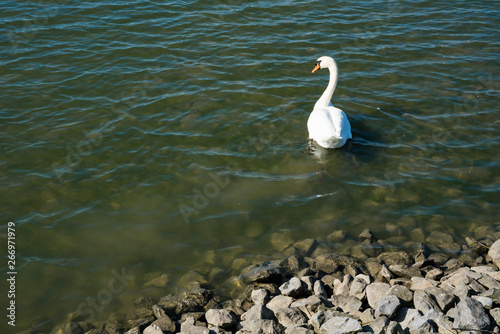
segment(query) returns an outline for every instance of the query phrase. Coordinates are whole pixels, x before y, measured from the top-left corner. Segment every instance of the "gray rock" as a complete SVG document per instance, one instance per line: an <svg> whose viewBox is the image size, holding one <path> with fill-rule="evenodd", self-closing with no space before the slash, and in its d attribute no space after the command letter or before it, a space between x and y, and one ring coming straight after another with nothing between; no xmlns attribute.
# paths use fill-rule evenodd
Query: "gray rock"
<svg viewBox="0 0 500 334"><path fill-rule="evenodd" d="M295 327L291 327L286 329L285 334L315 334L313 330L304 327L296 326Z"/></svg>
<svg viewBox="0 0 500 334"><path fill-rule="evenodd" d="M154 316L158 319L165 315L166 315L166 313L164 309L158 305L153 305L152 308Z"/></svg>
<svg viewBox="0 0 500 334"><path fill-rule="evenodd" d="M417 310L424 314L428 311L431 310L436 310L440 312L442 311L437 303L434 299L429 293L424 290L417 290L414 294L414 305Z"/></svg>
<svg viewBox="0 0 500 334"><path fill-rule="evenodd" d="M284 328L280 324L273 320L267 319L258 319L256 320L247 320L240 323L243 329L236 333L245 334L252 334L256 333L263 334L280 334L284 333Z"/></svg>
<svg viewBox="0 0 500 334"><path fill-rule="evenodd" d="M403 330L408 328L409 324L417 317L420 316L420 312L418 310L411 308L402 307L397 313L394 320L395 321L400 324Z"/></svg>
<svg viewBox="0 0 500 334"><path fill-rule="evenodd" d="M351 283L353 280L352 276L350 274L346 274L344 277L343 281L341 283L339 280L335 280L334 285L334 290L333 288L334 295L342 295L346 296L349 295L350 287Z"/></svg>
<svg viewBox="0 0 500 334"><path fill-rule="evenodd" d="M484 274L478 281L479 283L488 289L500 289L500 281L494 278L488 274Z"/></svg>
<svg viewBox="0 0 500 334"><path fill-rule="evenodd" d="M322 325L333 317L338 315L336 311L331 310L327 310L325 311L321 311L314 313L310 319L310 323L313 327L315 332L317 333L319 332Z"/></svg>
<svg viewBox="0 0 500 334"><path fill-rule="evenodd" d="M472 296L472 300L473 299L480 302L484 308L488 310L492 308L493 304L493 299L489 297L481 296Z"/></svg>
<svg viewBox="0 0 500 334"><path fill-rule="evenodd" d="M390 285L386 283L372 283L366 287L366 293L368 304L374 309L376 309L381 298L386 295L387 291L390 289Z"/></svg>
<svg viewBox="0 0 500 334"><path fill-rule="evenodd" d="M429 293L434 299L437 303L441 310L445 313L456 304L457 298L454 294L448 292L440 288L435 287L431 287L424 290Z"/></svg>
<svg viewBox="0 0 500 334"><path fill-rule="evenodd" d="M157 325L151 324L151 325L145 328L143 332L143 334L164 334L164 333Z"/></svg>
<svg viewBox="0 0 500 334"><path fill-rule="evenodd" d="M500 289L490 289L486 291L482 293L481 292L481 296L489 297L492 298L493 302L497 304L500 304Z"/></svg>
<svg viewBox="0 0 500 334"><path fill-rule="evenodd" d="M388 295L383 297L379 300L378 305L375 310L375 317L385 316L391 319L393 318L399 308L401 304L399 298L393 295Z"/></svg>
<svg viewBox="0 0 500 334"><path fill-rule="evenodd" d="M274 318L274 312L269 309L266 306L258 304L253 306L246 312L241 316L241 319L245 321L246 320L250 321L253 320L257 320L268 319L270 320Z"/></svg>
<svg viewBox="0 0 500 334"><path fill-rule="evenodd" d="M403 330L400 324L395 321L390 321L390 322L386 329L386 334L404 334Z"/></svg>
<svg viewBox="0 0 500 334"><path fill-rule="evenodd" d="M437 287L439 284L439 282L434 280L429 279L420 277L413 277L411 278L412 284L410 288L412 291L421 290L428 288L429 287Z"/></svg>
<svg viewBox="0 0 500 334"><path fill-rule="evenodd" d="M375 320L374 314L374 310L370 308L367 308L360 314L359 319L360 320L362 324L366 324L370 323Z"/></svg>
<svg viewBox="0 0 500 334"><path fill-rule="evenodd" d="M299 278L295 277L293 277L288 281L282 284L279 288L279 289L283 295L288 296L294 297L298 297L302 295L304 291L303 289L302 282Z"/></svg>
<svg viewBox="0 0 500 334"><path fill-rule="evenodd" d="M368 281L368 284L364 278L365 277L360 277L361 275L357 275L353 280L350 286L349 293L350 296L353 296L361 300L366 296L366 290L365 292L366 287L369 283Z"/></svg>
<svg viewBox="0 0 500 334"><path fill-rule="evenodd" d="M266 305L267 308L271 310L275 313L279 311L280 309L287 308L292 304L293 300L293 298L288 296L278 295L271 299Z"/></svg>
<svg viewBox="0 0 500 334"><path fill-rule="evenodd" d="M201 326L197 326L195 325L196 321L197 320L191 317L185 320L181 325L181 333L198 334L209 334L210 330L208 328Z"/></svg>
<svg viewBox="0 0 500 334"><path fill-rule="evenodd" d="M386 317L381 317L370 323L369 324L362 327L363 331L368 333L381 334L385 334L390 322Z"/></svg>
<svg viewBox="0 0 500 334"><path fill-rule="evenodd" d="M324 287L322 282L319 280L315 282L314 281L313 291L315 295L325 297L323 298L327 298L327 293Z"/></svg>
<svg viewBox="0 0 500 334"><path fill-rule="evenodd" d="M389 270L397 276L400 277L410 278L415 277L421 277L422 275L421 271L419 268L411 266L401 265L389 265Z"/></svg>
<svg viewBox="0 0 500 334"><path fill-rule="evenodd" d="M314 285L315 281L313 277L311 276L304 276L300 277L300 279L303 283L303 285L306 291L312 292L313 290Z"/></svg>
<svg viewBox="0 0 500 334"><path fill-rule="evenodd" d="M500 268L500 239L499 239L492 244L488 252L488 256L491 258L493 263L499 268Z"/></svg>
<svg viewBox="0 0 500 334"><path fill-rule="evenodd" d="M433 322L426 316L419 315L408 325L408 330L410 334L422 334L435 333L435 329L433 325Z"/></svg>
<svg viewBox="0 0 500 334"><path fill-rule="evenodd" d="M493 308L495 309L491 309L489 312L491 316L495 321L498 326L500 323L500 308Z"/></svg>
<svg viewBox="0 0 500 334"><path fill-rule="evenodd" d="M425 277L427 279L435 280L439 280L443 275L443 271L440 269L438 268L434 268L427 272L427 273Z"/></svg>
<svg viewBox="0 0 500 334"><path fill-rule="evenodd" d="M359 322L351 318L347 317L333 317L321 325L319 333L322 334L348 334L361 332L362 328Z"/></svg>
<svg viewBox="0 0 500 334"><path fill-rule="evenodd" d="M269 292L265 289L257 289L252 291L251 296L252 300L254 304L260 304L264 305L267 301L269 294Z"/></svg>
<svg viewBox="0 0 500 334"><path fill-rule="evenodd" d="M205 317L207 321L210 325L226 329L230 328L236 324L237 319L235 313L229 310L225 309L211 309L206 312Z"/></svg>
<svg viewBox="0 0 500 334"><path fill-rule="evenodd" d="M474 329L479 330L488 329L490 325L490 321L488 317L481 304L473 299L468 297L466 297L459 302L456 307L456 316L453 324L455 328L462 329Z"/></svg>
<svg viewBox="0 0 500 334"><path fill-rule="evenodd" d="M290 307L292 308L284 308L278 311L275 315L278 320L278 322L286 328L304 324L308 321L306 317L299 309L295 307Z"/></svg>
<svg viewBox="0 0 500 334"><path fill-rule="evenodd" d="M406 287L402 285L394 285L388 290L387 294L390 295L394 295L399 298L402 303L402 304L411 305L413 300L413 292L412 292Z"/></svg>
<svg viewBox="0 0 500 334"><path fill-rule="evenodd" d="M384 263L381 267L380 272L381 276L387 281L389 281L394 278L394 276L389 269Z"/></svg>
<svg viewBox="0 0 500 334"><path fill-rule="evenodd" d="M345 312L351 314L351 315L358 314L360 309L362 305L362 302L357 298L353 296L352 296L333 295L331 299L333 305L339 307Z"/></svg>
<svg viewBox="0 0 500 334"><path fill-rule="evenodd" d="M323 300L319 297L315 295L313 295L306 298L300 299L298 300L293 302L290 306L291 307L295 307L299 308L304 312L307 314L309 312L315 312L318 308L319 306L323 304Z"/></svg>

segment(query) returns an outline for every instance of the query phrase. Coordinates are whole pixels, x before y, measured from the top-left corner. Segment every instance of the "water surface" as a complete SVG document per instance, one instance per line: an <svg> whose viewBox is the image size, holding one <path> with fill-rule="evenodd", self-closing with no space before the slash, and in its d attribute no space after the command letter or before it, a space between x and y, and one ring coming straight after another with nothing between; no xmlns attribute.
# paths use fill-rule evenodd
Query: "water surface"
<svg viewBox="0 0 500 334"><path fill-rule="evenodd" d="M203 275L214 287L231 275L234 258L246 265L252 261L274 258L277 235L296 241L311 237L326 241L325 236L341 228L354 238L366 227L403 249L419 242L411 232L421 227L425 236L437 229L451 233L457 244L477 227L498 224L500 129L498 118L500 9L493 1L342 1L327 3L320 1L105 1L81 2L58 0L51 2L0 2L1 148L0 191L2 233L6 233L8 221L17 223L17 333L36 325L42 333L74 311L105 320L114 311L127 312L140 295L162 296L180 290L179 277ZM315 60L324 54L336 58L340 73L332 103L347 112L355 138L342 149L314 154L308 149L306 119L329 80L327 70L311 74ZM135 279L107 299L110 281L124 271ZM144 284L168 274L164 288ZM90 307L91 298L100 300L98 307Z"/></svg>

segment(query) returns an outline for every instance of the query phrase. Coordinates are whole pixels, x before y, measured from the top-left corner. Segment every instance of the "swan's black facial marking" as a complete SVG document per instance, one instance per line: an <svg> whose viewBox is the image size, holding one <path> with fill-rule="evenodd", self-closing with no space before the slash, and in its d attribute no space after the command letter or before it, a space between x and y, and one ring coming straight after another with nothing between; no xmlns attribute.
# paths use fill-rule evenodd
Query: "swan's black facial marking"
<svg viewBox="0 0 500 334"><path fill-rule="evenodd" d="M321 60L317 60L316 64L314 64L320 66L321 62Z"/></svg>

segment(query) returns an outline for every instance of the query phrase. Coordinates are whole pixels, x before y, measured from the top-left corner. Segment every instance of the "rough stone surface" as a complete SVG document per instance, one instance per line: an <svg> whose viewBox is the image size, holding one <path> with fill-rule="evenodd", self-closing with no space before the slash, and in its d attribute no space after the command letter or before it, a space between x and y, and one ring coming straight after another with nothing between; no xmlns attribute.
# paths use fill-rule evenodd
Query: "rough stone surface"
<svg viewBox="0 0 500 334"><path fill-rule="evenodd" d="M353 280L352 276L350 274L346 274L343 279L341 283L340 280L335 280L334 285L334 295L342 295L346 296L349 295L350 287L351 283Z"/></svg>
<svg viewBox="0 0 500 334"><path fill-rule="evenodd" d="M500 308L495 308L490 310L490 314L498 326L499 324L500 326Z"/></svg>
<svg viewBox="0 0 500 334"><path fill-rule="evenodd" d="M194 318L187 318L181 325L181 333L198 334L209 334L210 332L208 328L201 326L197 326L195 325L196 321Z"/></svg>
<svg viewBox="0 0 500 334"><path fill-rule="evenodd" d="M400 324L403 329L408 328L409 324L418 316L420 315L419 311L415 309L403 307L398 311L394 320L398 323Z"/></svg>
<svg viewBox="0 0 500 334"><path fill-rule="evenodd" d="M271 299L266 305L267 308L271 310L275 313L279 311L281 309L289 307L292 303L293 302L293 298L288 296L278 295Z"/></svg>
<svg viewBox="0 0 500 334"><path fill-rule="evenodd" d="M477 330L488 329L490 325L490 321L488 317L481 304L473 299L468 297L466 297L459 302L456 307L456 313L454 324L453 322L454 327L461 329L475 329Z"/></svg>
<svg viewBox="0 0 500 334"><path fill-rule="evenodd" d="M435 331L433 324L428 317L420 315L418 315L411 322L408 327L408 330L410 334L421 334L434 333Z"/></svg>
<svg viewBox="0 0 500 334"><path fill-rule="evenodd" d="M408 305L412 304L413 300L413 292L412 292L406 287L402 285L396 285L394 286L393 286L388 290L387 295L394 295L399 298L402 303L403 304Z"/></svg>
<svg viewBox="0 0 500 334"><path fill-rule="evenodd" d="M249 320L249 321L253 320L272 319L274 318L274 312L269 309L266 306L258 304L253 306L246 312L241 316L241 319L245 321L245 320Z"/></svg>
<svg viewBox="0 0 500 334"><path fill-rule="evenodd" d="M361 332L362 328L360 324L357 320L347 317L333 317L321 325L319 333L322 334L348 334Z"/></svg>
<svg viewBox="0 0 500 334"><path fill-rule="evenodd" d="M284 333L284 328L280 324L273 320L267 319L259 319L255 320L250 320L242 321L241 324L243 328L236 333L243 334L252 334L256 333L263 334L280 334Z"/></svg>
<svg viewBox="0 0 500 334"><path fill-rule="evenodd" d="M387 291L390 289L390 285L386 283L373 283L366 287L366 294L369 306L370 305L375 310L378 305L379 301L382 297L386 295Z"/></svg>
<svg viewBox="0 0 500 334"><path fill-rule="evenodd" d="M353 280L350 287L349 291L349 295L353 296L361 300L366 296L366 290L365 292L366 287L368 284L364 278L365 277L360 277L361 275L357 275Z"/></svg>
<svg viewBox="0 0 500 334"><path fill-rule="evenodd" d="M306 317L299 309L295 307L290 307L292 308L284 308L278 311L275 315L278 320L278 322L286 328L304 324L308 321Z"/></svg>
<svg viewBox="0 0 500 334"><path fill-rule="evenodd" d="M312 330L304 327L296 326L295 327L291 327L286 329L285 334L314 334L316 333Z"/></svg>
<svg viewBox="0 0 500 334"><path fill-rule="evenodd" d="M205 317L207 321L210 325L222 328L231 328L237 322L236 315L232 311L225 309L211 309L206 312Z"/></svg>
<svg viewBox="0 0 500 334"><path fill-rule="evenodd" d="M363 331L368 333L379 334L385 334L386 330L390 323L390 320L384 317L379 317L381 318L378 318L374 321L370 322L369 324L362 327Z"/></svg>
<svg viewBox="0 0 500 334"><path fill-rule="evenodd" d="M500 239L499 239L492 244L488 252L488 256L492 259L492 262L498 267L496 268L500 268Z"/></svg>
<svg viewBox="0 0 500 334"><path fill-rule="evenodd" d="M399 308L401 304L399 298L393 295L388 295L383 297L379 300L379 301L377 306L375 310L375 317L385 316L391 319L393 318Z"/></svg>
<svg viewBox="0 0 500 334"><path fill-rule="evenodd" d="M339 307L345 312L351 314L357 314L362 306L362 302L357 298L353 296L352 296L333 295L331 299L333 305Z"/></svg>
<svg viewBox="0 0 500 334"><path fill-rule="evenodd" d="M420 277L413 277L411 278L412 284L410 289L414 291L418 290L422 290L425 289L429 287L437 287L439 284L439 282L434 280L429 279Z"/></svg>
<svg viewBox="0 0 500 334"><path fill-rule="evenodd" d="M327 297L327 293L324 287L322 282L319 280L318 280L314 282L313 291L315 295L325 297L325 298Z"/></svg>
<svg viewBox="0 0 500 334"><path fill-rule="evenodd" d="M421 312L423 314L430 310L436 310L441 312L442 311L437 303L434 299L427 291L423 290L417 290L414 294L414 304L415 308Z"/></svg>
<svg viewBox="0 0 500 334"><path fill-rule="evenodd" d="M479 296L472 296L473 299L481 303L484 309L488 310L492 308L493 304L493 299L489 297Z"/></svg>
<svg viewBox="0 0 500 334"><path fill-rule="evenodd" d="M448 292L440 288L435 287L425 289L426 293L427 292L431 295L437 303L440 309L445 313L456 304L457 298L454 294Z"/></svg>
<svg viewBox="0 0 500 334"><path fill-rule="evenodd" d="M267 290L263 289L255 289L257 290L253 290L251 294L252 302L253 300L254 304L265 304L267 301L269 294L269 293Z"/></svg>
<svg viewBox="0 0 500 334"><path fill-rule="evenodd" d="M279 288L279 289L283 295L287 296L296 297L301 296L303 293L303 287L302 282L299 278L295 277L293 277L288 281L284 283Z"/></svg>

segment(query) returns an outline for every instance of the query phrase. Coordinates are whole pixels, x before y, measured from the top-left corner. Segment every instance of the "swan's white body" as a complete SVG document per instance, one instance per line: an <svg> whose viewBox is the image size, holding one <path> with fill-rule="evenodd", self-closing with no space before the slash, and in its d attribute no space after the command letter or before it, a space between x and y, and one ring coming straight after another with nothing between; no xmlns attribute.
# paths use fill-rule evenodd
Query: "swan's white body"
<svg viewBox="0 0 500 334"><path fill-rule="evenodd" d="M331 99L337 84L338 76L338 69L335 61L329 57L320 57L317 61L312 73L321 68L328 68L330 73L329 83L326 89L320 98L316 103L313 110L310 115L307 124L309 134L309 138L315 141L321 146L325 148L338 148L344 145L348 139L352 138L350 123L346 115L342 110L335 107L331 104Z"/></svg>

